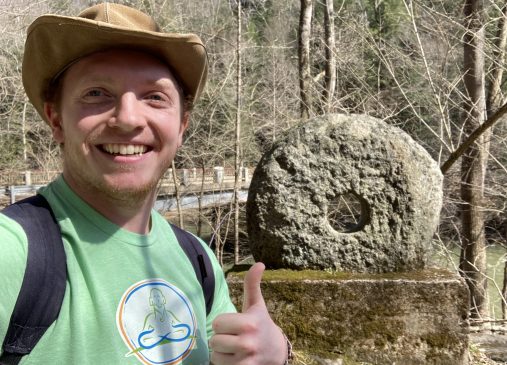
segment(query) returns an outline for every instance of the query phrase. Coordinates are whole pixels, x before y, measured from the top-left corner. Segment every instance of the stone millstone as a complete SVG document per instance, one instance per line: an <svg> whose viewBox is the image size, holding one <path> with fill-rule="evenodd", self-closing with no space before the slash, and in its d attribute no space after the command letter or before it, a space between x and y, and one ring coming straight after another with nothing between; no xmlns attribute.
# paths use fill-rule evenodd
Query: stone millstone
<svg viewBox="0 0 507 365"><path fill-rule="evenodd" d="M353 272L368 272L372 273L404 271L424 268L430 241L437 227L442 201L442 175L438 166L428 153L404 132L375 118L361 115L330 115L311 120L292 130L261 158L252 178L247 205L247 225L251 250L255 260L264 262L268 268L313 269L328 269ZM332 208L342 196L353 196L360 204L360 221L349 230L338 230L330 218Z"/></svg>

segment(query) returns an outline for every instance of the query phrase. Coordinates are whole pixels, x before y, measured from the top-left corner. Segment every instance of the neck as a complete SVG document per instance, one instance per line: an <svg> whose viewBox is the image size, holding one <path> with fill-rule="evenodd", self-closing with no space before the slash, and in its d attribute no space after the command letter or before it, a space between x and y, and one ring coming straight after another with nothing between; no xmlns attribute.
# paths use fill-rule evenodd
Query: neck
<svg viewBox="0 0 507 365"><path fill-rule="evenodd" d="M108 200L104 199L102 204L99 203L94 205L90 204L94 208L113 223L131 232L142 234L148 234L150 230L150 222L151 212L155 199L155 194L151 194L142 201L128 201L111 198Z"/></svg>
<svg viewBox="0 0 507 365"><path fill-rule="evenodd" d="M122 194L109 194L104 191L98 191L92 187L85 187L74 183L72 179L68 179L64 173L64 178L73 191L82 198L85 202L113 223L124 229L134 233L143 234L148 234L150 230L150 221L151 213L156 197L156 189L141 194L137 193L133 194L126 193Z"/></svg>

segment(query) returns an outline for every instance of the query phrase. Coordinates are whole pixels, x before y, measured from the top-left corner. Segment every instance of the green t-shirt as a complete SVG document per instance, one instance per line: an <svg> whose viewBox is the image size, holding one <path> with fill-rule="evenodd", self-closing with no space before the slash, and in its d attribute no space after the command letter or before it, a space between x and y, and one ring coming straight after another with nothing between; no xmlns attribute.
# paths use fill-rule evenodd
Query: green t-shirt
<svg viewBox="0 0 507 365"><path fill-rule="evenodd" d="M129 232L112 223L84 202L68 187L63 178L59 178L39 192L50 202L61 229L67 260L68 277L65 295L59 316L31 353L21 360L22 365L41 364L209 364L208 340L212 333L211 323L218 314L236 311L230 300L223 273L210 249L206 246L214 266L216 282L213 307L210 315L206 317L203 294L193 268L165 219L154 211L151 216L151 231L146 236ZM0 339L2 343L21 284L26 265L27 249L26 235L19 225L0 213Z"/></svg>

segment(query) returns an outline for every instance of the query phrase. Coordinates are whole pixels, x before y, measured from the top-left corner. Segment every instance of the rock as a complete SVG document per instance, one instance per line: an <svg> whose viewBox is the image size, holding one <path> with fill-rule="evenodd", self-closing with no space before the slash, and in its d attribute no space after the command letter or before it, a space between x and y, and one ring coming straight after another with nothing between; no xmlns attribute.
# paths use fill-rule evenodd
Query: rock
<svg viewBox="0 0 507 365"><path fill-rule="evenodd" d="M495 332L491 331L482 331L475 333L471 333L470 337L470 341L483 353L489 358L495 361L502 363L507 363L507 335L504 333Z"/></svg>
<svg viewBox="0 0 507 365"><path fill-rule="evenodd" d="M358 115L330 115L311 120L292 130L261 158L252 178L247 205L247 225L251 249L255 260L264 262L268 268L323 269L357 272L389 272L419 269L424 267L431 239L437 227L442 201L442 175L437 164L425 150L401 130L373 117ZM339 198L344 196L353 197L361 207L359 223L352 227L338 230L330 212Z"/></svg>
<svg viewBox="0 0 507 365"><path fill-rule="evenodd" d="M345 364L406 365L466 365L468 361L468 305L469 301L468 288L464 280L454 273L440 269L426 269L407 273L368 274L364 273L335 273L320 271L269 270L264 273L261 287L264 299L271 317L283 330L292 342L295 351L318 356L320 361L304 363L315 364L335 364L342 358ZM243 273L229 273L227 278L233 303L240 309L243 298Z"/></svg>

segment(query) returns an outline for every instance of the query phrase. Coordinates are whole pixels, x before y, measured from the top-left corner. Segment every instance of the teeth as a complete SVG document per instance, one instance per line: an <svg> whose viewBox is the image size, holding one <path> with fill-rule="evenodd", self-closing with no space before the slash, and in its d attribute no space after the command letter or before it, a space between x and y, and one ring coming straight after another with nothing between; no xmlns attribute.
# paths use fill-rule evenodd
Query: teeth
<svg viewBox="0 0 507 365"><path fill-rule="evenodd" d="M140 155L146 152L147 148L145 145L140 145L120 144L104 144L103 149L107 152L111 154L132 155Z"/></svg>

